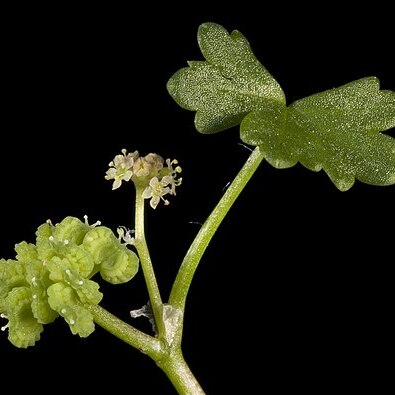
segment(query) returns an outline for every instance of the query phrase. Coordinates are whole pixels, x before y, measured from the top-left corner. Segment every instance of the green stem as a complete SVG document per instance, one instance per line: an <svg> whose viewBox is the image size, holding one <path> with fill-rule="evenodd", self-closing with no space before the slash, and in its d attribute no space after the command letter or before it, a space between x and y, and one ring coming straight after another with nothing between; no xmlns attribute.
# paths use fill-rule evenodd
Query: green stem
<svg viewBox="0 0 395 395"><path fill-rule="evenodd" d="M158 339L148 335L129 325L98 305L92 305L88 304L84 306L90 311L94 318L94 321L104 329L126 343L134 347L154 360L166 375L180 395L195 395L204 394L203 390L189 368L183 357L180 344L173 344L170 348L165 346L163 342Z"/></svg>
<svg viewBox="0 0 395 395"><path fill-rule="evenodd" d="M241 192L256 170L263 159L264 155L258 147L256 147L238 174L228 188L219 202L201 228L186 254L174 282L169 299L170 304L184 312L186 299L191 283L193 277L201 258L214 234L229 210Z"/></svg>
<svg viewBox="0 0 395 395"><path fill-rule="evenodd" d="M145 237L143 188L136 185L135 246L138 252L148 291L155 320L159 333L158 338L147 335L114 316L100 306L88 305L86 306L92 314L96 323L126 343L140 350L151 357L164 372L180 395L205 395L203 390L189 368L182 355L181 346L184 312L186 299L193 277L201 258L209 243L227 213L260 164L264 157L258 146L252 153L215 208L205 222L187 252L174 282L169 299L169 305L163 305L148 249ZM163 313L166 307L167 315ZM179 320L176 319L179 312ZM166 334L166 323L168 328Z"/></svg>
<svg viewBox="0 0 395 395"><path fill-rule="evenodd" d="M145 280L155 321L160 336L164 331L162 313L163 309L163 305L159 289L153 267L146 241L145 235L144 214L145 200L143 197L143 188L136 185L136 201L135 224L135 245L140 259L141 265Z"/></svg>
<svg viewBox="0 0 395 395"><path fill-rule="evenodd" d="M161 359L157 364L165 373L177 391L181 395L203 395L205 394L203 390L193 374L186 363L183 357L180 347L179 347L172 352L168 358Z"/></svg>
<svg viewBox="0 0 395 395"><path fill-rule="evenodd" d="M100 306L88 304L84 306L92 313L95 322L106 330L126 343L138 349L142 352L150 356L153 360L158 361L164 354L162 343L157 339L144 333L121 320Z"/></svg>

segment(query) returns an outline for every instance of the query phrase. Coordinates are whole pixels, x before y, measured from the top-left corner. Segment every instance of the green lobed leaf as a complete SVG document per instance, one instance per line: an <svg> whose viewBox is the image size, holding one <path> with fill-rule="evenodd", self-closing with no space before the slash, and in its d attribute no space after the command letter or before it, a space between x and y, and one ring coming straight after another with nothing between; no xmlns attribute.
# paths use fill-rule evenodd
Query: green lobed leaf
<svg viewBox="0 0 395 395"><path fill-rule="evenodd" d="M395 92L379 90L379 81L374 77L364 78L339 87L297 101L287 108L284 95L277 83L255 58L246 39L237 30L229 34L222 26L207 22L199 27L198 42L206 61L189 62L189 67L181 69L170 78L167 86L170 94L180 106L186 109L196 111L195 124L199 132L208 133L219 131L241 123L241 138L246 143L259 146L268 162L278 169L294 166L297 162L314 171L324 170L340 191L349 190L356 179L371 185L391 185L395 183L395 138L381 133L395 126Z"/></svg>
<svg viewBox="0 0 395 395"><path fill-rule="evenodd" d="M239 32L235 30L230 34L220 25L213 23L205 23L199 26L198 35L198 43L206 61L196 61L188 62L190 67L182 68L171 77L167 84L168 91L175 101L183 108L196 111L195 122L196 129L202 133L211 133L218 132L239 124L248 113L254 110L259 110L269 102L285 103L285 97L281 87L254 55L246 38Z"/></svg>
<svg viewBox="0 0 395 395"><path fill-rule="evenodd" d="M316 171L324 170L339 190L345 191L352 187L356 179L368 184L377 185L390 185L395 183L395 139L379 132L395 127L395 92L383 90L379 90L379 81L373 77L369 77L298 100L288 107L275 104L249 114L241 123L241 139L248 144L257 145L262 149L268 162L277 168L291 167L299 162L309 169Z"/></svg>

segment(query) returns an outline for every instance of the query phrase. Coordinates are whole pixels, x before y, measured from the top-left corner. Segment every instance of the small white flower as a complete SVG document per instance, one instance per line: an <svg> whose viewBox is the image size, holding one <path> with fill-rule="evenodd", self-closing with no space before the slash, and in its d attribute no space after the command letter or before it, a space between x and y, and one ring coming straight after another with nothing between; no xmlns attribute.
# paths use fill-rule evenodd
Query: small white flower
<svg viewBox="0 0 395 395"><path fill-rule="evenodd" d="M135 177L139 177L141 178L148 177L150 178L156 176L163 167L164 159L160 156L154 153L150 153L144 157L140 157L134 162L133 169L133 173Z"/></svg>
<svg viewBox="0 0 395 395"><path fill-rule="evenodd" d="M125 245L135 245L135 238L131 236L134 232L134 230L129 230L125 227L123 226L117 227L118 239L120 242L123 241Z"/></svg>
<svg viewBox="0 0 395 395"><path fill-rule="evenodd" d="M133 166L133 172L136 177L145 177L149 175L151 171L151 167L150 163L145 160L145 158L139 157L135 162Z"/></svg>
<svg viewBox="0 0 395 395"><path fill-rule="evenodd" d="M170 161L170 159L166 159L167 168L161 168L159 173L161 177L156 176L151 179L148 186L145 189L143 193L143 198L150 199L150 203L151 207L155 209L161 200L163 201L165 205L170 204L168 200L163 197L168 194L175 195L176 193L175 188L181 184L182 178L177 179L178 174L182 171L180 166L173 167L173 165L178 163L177 160ZM152 156L152 159L157 160L156 158ZM163 161L159 163L162 165ZM155 155L154 153L149 155Z"/></svg>
<svg viewBox="0 0 395 395"><path fill-rule="evenodd" d="M171 185L171 194L176 195L176 191L175 190L176 186L179 186L182 182L182 178L176 179L177 175L181 173L182 169L180 166L176 166L173 170L173 164L176 165L178 164L178 161L175 159L171 161L169 160L171 159L167 159L166 162L169 171L169 175L163 177L162 180L166 179L167 185Z"/></svg>
<svg viewBox="0 0 395 395"><path fill-rule="evenodd" d="M150 153L144 157L145 161L149 163L154 170L159 171L163 168L164 159L159 155L154 153Z"/></svg>
<svg viewBox="0 0 395 395"><path fill-rule="evenodd" d="M165 201L164 202L166 206L170 202L162 197L170 192L170 188L166 186L168 184L166 184L161 181L159 181L158 177L153 177L150 181L149 186L147 186L143 192L143 198L147 199L150 198L150 204L153 209L155 209L160 201L161 200Z"/></svg>
<svg viewBox="0 0 395 395"><path fill-rule="evenodd" d="M133 175L132 169L135 161L138 157L138 151L131 153L127 153L127 149L122 149L122 154L116 155L114 159L109 164L110 168L106 171L105 179L109 180L113 179L114 181L112 187L113 190L119 188L123 181L129 181Z"/></svg>
<svg viewBox="0 0 395 395"><path fill-rule="evenodd" d="M155 209L161 200L167 205L170 202L163 197L168 194L175 195L177 186L181 184L183 178L177 178L182 169L178 164L177 160L173 160L167 159L165 168L164 166L165 160L159 155L154 153L150 153L143 157L139 156L138 150L132 153L127 153L127 149L122 149L122 154L116 155L113 160L109 163L110 168L106 171L105 178L108 180L113 180L112 190L119 188L123 181L127 181L131 180L140 187L145 187L143 194L143 199L150 199L150 206ZM125 242L130 245L133 239L125 229L121 228L119 235L121 240Z"/></svg>

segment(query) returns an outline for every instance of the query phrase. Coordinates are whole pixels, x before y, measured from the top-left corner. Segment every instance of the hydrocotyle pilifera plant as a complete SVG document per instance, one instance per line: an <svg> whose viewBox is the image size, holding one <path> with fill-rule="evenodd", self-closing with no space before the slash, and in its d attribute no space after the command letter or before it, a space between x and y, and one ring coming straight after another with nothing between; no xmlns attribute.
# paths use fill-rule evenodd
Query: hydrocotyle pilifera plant
<svg viewBox="0 0 395 395"><path fill-rule="evenodd" d="M55 225L49 220L37 228L35 244L22 242L15 246L15 259L0 259L0 317L9 321L1 329L8 332L8 340L18 348L34 346L45 326L62 316L72 333L84 337L91 335L96 324L153 359L169 378L179 394L204 394L203 390L186 363L181 348L186 298L196 269L204 252L223 219L259 165L264 159L276 168L287 168L299 163L314 171L324 170L339 190L346 191L357 181L382 186L395 184L395 139L384 132L395 126L395 92L380 89L377 77L367 77L287 104L281 87L255 57L246 38L238 31L229 32L216 23L204 23L198 29L198 42L205 60L190 62L171 77L167 84L168 92L181 107L196 112L195 121L196 129L202 133L215 133L240 125L241 141L253 147L251 154L197 234L182 261L167 302L162 300L146 240L144 227L146 199L153 210L161 203L169 204L168 196L174 195L181 182L181 168L176 160L164 159L154 152L143 156L137 151L129 152L125 149L110 162L105 176L115 190L128 181L135 185L135 222L133 231L119 226L116 234L109 228L70 216ZM131 323L120 320L101 306L100 278L113 284L127 283L135 276L141 266L149 294L149 303L140 309L131 311ZM152 322L153 334L144 333L133 326L132 317L145 316Z"/></svg>

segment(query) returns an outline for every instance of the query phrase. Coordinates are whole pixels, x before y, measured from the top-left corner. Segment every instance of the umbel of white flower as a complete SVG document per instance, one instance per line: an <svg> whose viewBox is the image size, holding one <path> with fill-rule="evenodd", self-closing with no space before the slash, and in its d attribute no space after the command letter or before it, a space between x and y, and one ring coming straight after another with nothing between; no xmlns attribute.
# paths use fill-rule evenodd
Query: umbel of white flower
<svg viewBox="0 0 395 395"><path fill-rule="evenodd" d="M115 156L113 160L109 163L109 168L105 175L105 179L113 181L112 190L116 189L120 187L123 181L133 181L136 187L140 188L144 187L143 196L146 199L150 199L150 206L155 209L161 200L167 205L170 204L168 200L163 197L166 195L176 195L176 187L181 184L182 178L177 177L182 170L177 160L164 159L159 155L154 153L150 153L144 157L139 155L138 151L129 154L126 149L122 149L120 154Z"/></svg>

